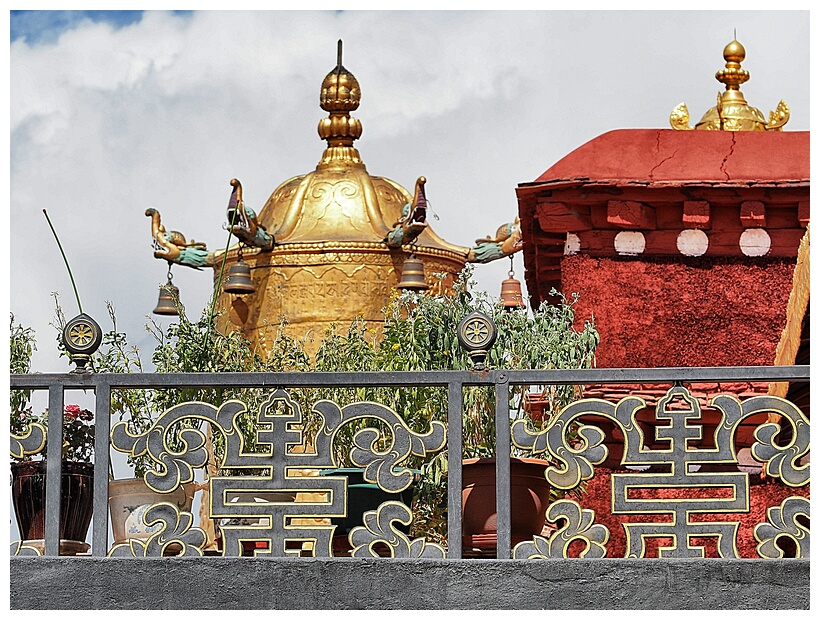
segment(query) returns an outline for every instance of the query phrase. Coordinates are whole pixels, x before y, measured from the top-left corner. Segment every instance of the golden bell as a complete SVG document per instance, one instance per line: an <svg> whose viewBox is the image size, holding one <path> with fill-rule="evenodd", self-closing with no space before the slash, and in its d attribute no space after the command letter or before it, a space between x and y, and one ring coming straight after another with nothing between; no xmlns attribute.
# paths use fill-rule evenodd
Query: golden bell
<svg viewBox="0 0 820 620"><path fill-rule="evenodd" d="M174 285L170 283L161 286L160 289L158 304L153 311L154 314L161 315L178 315L178 311L173 298L179 298L179 289Z"/></svg>
<svg viewBox="0 0 820 620"><path fill-rule="evenodd" d="M240 295L252 293L256 291L255 287L251 281L249 265L240 258L235 264L231 265L228 273L228 277L224 287L224 292Z"/></svg>
<svg viewBox="0 0 820 620"><path fill-rule="evenodd" d="M510 270L508 279L503 280L501 290L501 298L503 306L508 309L520 307L525 307L522 291L521 284L518 280L514 278L514 272Z"/></svg>
<svg viewBox="0 0 820 620"><path fill-rule="evenodd" d="M429 287L424 278L424 266L422 261L411 254L403 263L401 279L397 286L398 290L411 290L420 291L428 289Z"/></svg>

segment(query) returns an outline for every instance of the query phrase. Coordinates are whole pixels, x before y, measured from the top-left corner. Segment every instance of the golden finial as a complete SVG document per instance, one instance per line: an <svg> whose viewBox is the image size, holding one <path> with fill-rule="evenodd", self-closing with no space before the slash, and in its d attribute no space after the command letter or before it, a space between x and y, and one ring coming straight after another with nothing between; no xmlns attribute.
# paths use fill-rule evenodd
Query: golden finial
<svg viewBox="0 0 820 620"><path fill-rule="evenodd" d="M717 105L706 112L694 128L700 130L723 130L734 131L753 130L757 131L772 130L780 131L788 120L790 113L787 105L782 100L775 111L769 113L769 121L767 122L760 110L748 104L739 87L750 79L749 72L741 68L741 64L746 58L746 49L735 37L722 51L726 66L715 74L716 79L726 86L725 92L719 93ZM670 124L675 129L684 130L694 129L689 124L689 113L685 103L681 103L670 113Z"/></svg>
<svg viewBox="0 0 820 620"><path fill-rule="evenodd" d="M342 40L339 40L337 46L337 65L323 80L320 93L320 107L329 113L329 117L321 120L318 127L319 136L327 141L328 147L319 166L326 166L341 162L363 167L358 152L352 146L354 141L362 135L362 128L360 120L350 116L349 112L357 109L360 103L361 95L359 84L355 77L342 64Z"/></svg>
<svg viewBox="0 0 820 620"><path fill-rule="evenodd" d="M343 41L339 40L337 46L337 65L324 79L321 89L320 98L320 105L323 110L333 113L349 112L357 109L359 105L361 96L358 81L342 64L342 51Z"/></svg>
<svg viewBox="0 0 820 620"><path fill-rule="evenodd" d="M749 80L750 76L748 71L741 69L741 64L745 58L746 54L745 48L736 40L734 40L724 47L723 56L726 64L724 69L718 71L715 76L718 81L726 85L726 91L732 90L739 91L739 86Z"/></svg>

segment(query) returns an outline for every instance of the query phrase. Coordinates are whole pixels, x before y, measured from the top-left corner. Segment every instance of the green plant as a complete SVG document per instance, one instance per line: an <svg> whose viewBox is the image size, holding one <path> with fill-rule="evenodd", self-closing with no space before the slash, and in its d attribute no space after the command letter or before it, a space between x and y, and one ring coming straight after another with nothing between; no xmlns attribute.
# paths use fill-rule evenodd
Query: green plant
<svg viewBox="0 0 820 620"><path fill-rule="evenodd" d="M94 446L94 428L92 412L75 404L64 406L62 460L90 463ZM15 374L28 374L31 369L31 358L36 348L36 342L34 330L17 323L13 314L11 314L10 327L10 373ZM33 414L30 402L31 390L10 390L10 432L21 437L32 423L38 423L47 429L49 413L47 409L39 414ZM42 452L34 455L26 455L21 458L11 457L15 461L25 461L39 459L45 459L46 455Z"/></svg>
<svg viewBox="0 0 820 620"><path fill-rule="evenodd" d="M376 365L383 370L439 370L472 368L472 363L457 341L457 328L461 320L471 312L480 311L492 317L498 328L496 344L488 353L487 364L489 368L529 369L586 368L594 365L594 353L599 337L592 321L586 321L580 330L575 329L574 297L570 300L554 291L559 303L544 303L531 313L522 308L507 309L485 292L475 290L475 282L471 280L471 268L466 268L455 284L453 295L432 297L408 291L394 297L386 310L386 319ZM495 404L493 388L472 387L464 389L464 457L492 457L495 452ZM434 419L446 420L446 398L441 389L421 388L416 392L408 391L403 398L397 394L394 403L406 417L421 428ZM577 397L575 386L512 386L510 408L513 417L525 417L526 394L535 392L549 401L548 410L554 413Z"/></svg>
<svg viewBox="0 0 820 620"><path fill-rule="evenodd" d="M10 337L9 360L11 374L26 374L30 372L31 366L31 358L36 348L35 332L32 328L23 326L17 322L13 313L10 313ZM31 390L10 390L10 429L13 434L20 435L24 432L31 420L32 413L30 404Z"/></svg>
<svg viewBox="0 0 820 620"><path fill-rule="evenodd" d="M594 365L594 353L600 338L592 321L586 321L580 329L576 329L574 307L577 295L569 299L553 290L557 304L545 303L530 313L525 309L507 309L485 292L477 290L469 266L460 275L450 296L429 296L408 291L395 295L385 312L385 323L377 357L377 366L384 370L428 370L469 369L473 365L457 341L457 329L461 320L471 312L480 311L492 317L498 328L497 340L486 361L489 368L529 369L587 368ZM463 395L463 458L495 456L495 396L493 388L465 387ZM444 540L446 500L447 455L446 450L420 466L423 474L418 490L414 529L434 528L434 539ZM397 389L389 405L402 414L412 427L423 429L433 420L447 420L447 396L442 388ZM526 406L527 396L537 394L539 399L547 402L545 421L529 421L537 426L549 422L549 417L580 396L576 386L511 386L509 407L511 419L529 418ZM527 456L521 450L513 449L513 456Z"/></svg>

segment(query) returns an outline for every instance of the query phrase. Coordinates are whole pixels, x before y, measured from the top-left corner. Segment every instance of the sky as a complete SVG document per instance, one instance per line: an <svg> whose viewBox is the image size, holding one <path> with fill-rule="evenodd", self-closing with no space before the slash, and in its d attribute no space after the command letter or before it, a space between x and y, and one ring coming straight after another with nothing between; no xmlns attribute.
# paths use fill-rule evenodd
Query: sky
<svg viewBox="0 0 820 620"><path fill-rule="evenodd" d="M234 176L242 182L246 204L258 211L281 182L314 169L325 147L315 128L326 114L317 105L321 81L336 64L336 40L344 40L344 65L359 81L363 100L353 115L361 121L364 135L355 143L370 173L396 181L411 191L417 177L425 175L434 231L449 241L468 247L517 215L516 185L532 181L564 156L600 134L619 128L668 128L671 109L685 101L695 123L724 88L713 77L724 65L722 49L736 34L748 53L743 65L752 76L742 89L748 101L766 115L784 99L792 111L786 131L810 130L809 11L331 11L10 11L9 71L9 310L38 336L33 368L42 372L65 372L73 367L57 354L52 292L57 292L67 319L79 313L68 272L42 211L46 208L71 266L84 311L109 330L105 301L114 303L119 327L149 360L155 343L145 327L168 268L153 256L147 207L159 209L164 225L218 250L226 245L225 210ZM197 318L211 296L211 274L177 266L172 272L189 315ZM497 296L509 268L508 260L475 267L479 286ZM520 253L513 260L517 279L524 281L524 262ZM174 318L153 316L161 326Z"/></svg>

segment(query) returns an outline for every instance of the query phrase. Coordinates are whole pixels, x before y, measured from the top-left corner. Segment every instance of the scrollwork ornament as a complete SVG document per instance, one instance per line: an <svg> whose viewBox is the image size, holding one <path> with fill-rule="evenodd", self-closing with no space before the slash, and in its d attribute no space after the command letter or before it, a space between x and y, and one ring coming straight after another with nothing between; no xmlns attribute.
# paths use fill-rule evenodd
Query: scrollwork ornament
<svg viewBox="0 0 820 620"><path fill-rule="evenodd" d="M433 421L427 433L414 433L396 412L385 406L369 402L358 402L341 408L331 401L318 401L312 411L323 419L310 450L290 449L300 446L305 449L301 408L285 389L276 389L256 413L256 446L250 452L240 431L239 420L248 410L240 401L227 401L219 407L200 402L181 403L164 412L147 431L134 435L123 421L112 428L112 444L116 449L137 456L148 454L156 466L145 475L146 484L155 491L166 493L193 479L193 470L207 463L204 434L197 428L180 428L179 423L207 422L224 437L224 453L217 467L233 469L265 469L266 475L210 476L210 518L264 520L254 524L224 524L220 526L226 556L241 555L243 540L268 542L268 554L283 557L292 553L291 541L313 542L314 556L331 557L332 525L310 521L344 515L346 490L344 478L329 476L304 476L293 473L294 468L318 470L333 467L332 446L340 427L363 418L375 418L387 427L383 437L375 428L364 428L356 433L350 459L364 470L364 478L387 492L400 492L413 484L414 472L400 465L411 455L425 457L428 453L442 449L446 443L445 425ZM263 496L269 492L302 493L302 502L230 502L229 496ZM160 553L150 545L162 545L159 538L152 543L116 553L144 555ZM292 518L308 519L308 523L292 525ZM310 496L317 494L323 498L329 493L330 502Z"/></svg>
<svg viewBox="0 0 820 620"><path fill-rule="evenodd" d="M792 540L796 546L796 558L810 558L810 529L799 522L798 517L810 518L810 502L805 497L793 496L784 500L779 506L767 508L767 522L758 524L754 530L755 539L759 542L756 548L759 557L767 559L776 559L784 557L784 551L776 544L778 539L784 537Z"/></svg>
<svg viewBox="0 0 820 620"><path fill-rule="evenodd" d="M181 548L173 555L182 556L201 556L208 537L202 529L193 527L193 515L189 512L181 512L173 503L161 502L150 507L142 516L143 524L149 527L161 525L160 529L146 540L132 539L125 543L121 543L113 546L109 553L109 557L162 557L169 546L173 545Z"/></svg>
<svg viewBox="0 0 820 620"><path fill-rule="evenodd" d="M42 451L45 446L46 440L46 430L44 426L38 423L31 423L22 435L10 434L10 454L12 458L22 459L26 455L36 454Z"/></svg>
<svg viewBox="0 0 820 620"><path fill-rule="evenodd" d="M567 558L570 544L576 541L582 541L587 545L580 555L581 558L602 558L606 556L606 547L610 534L608 529L603 525L594 523L595 514L593 510L582 508L575 500L562 499L551 504L546 512L547 522L554 523L564 520L564 525L555 531L548 539L541 536L535 536L532 541L525 541L517 544L513 550L513 559L536 559Z"/></svg>
<svg viewBox="0 0 820 620"><path fill-rule="evenodd" d="M634 413L646 405L642 399L631 397L620 400L617 406L600 399L584 399L571 404L562 409L550 425L539 433L534 433L528 428L526 420L517 420L513 423L512 432L513 443L520 448L532 450L536 454L547 452L559 465L549 465L545 476L552 486L565 490L577 487L582 481L594 477L594 466L606 460L608 449L604 444L605 434L596 426L582 425L576 430L581 445L570 441L569 435L571 427L579 416L597 414L618 424L623 432L626 445L641 445L642 435L634 420Z"/></svg>
<svg viewBox="0 0 820 620"><path fill-rule="evenodd" d="M353 445L350 455L353 463L364 468L364 478L369 482L378 484L384 491L399 492L409 487L413 480L413 473L407 468L396 468L411 455L423 457L444 447L446 440L446 426L438 421L432 421L429 432L423 434L412 431L401 417L388 407L373 402L357 402L341 408L332 401L322 400L315 404L313 410L324 418L325 424L316 439L317 451L328 450L341 427L357 419L366 418L376 418L386 424L390 430L386 448L378 451L377 446L382 438L379 432L373 428L360 429L354 436Z"/></svg>
<svg viewBox="0 0 820 620"><path fill-rule="evenodd" d="M176 433L172 431L181 448L175 451L171 446L168 431L178 422L184 419L204 420L210 423L228 436L239 433L232 426L224 427L219 423L227 418L231 419L246 409L240 401L228 401L218 409L212 405L200 402L189 402L174 406L162 414L146 432L136 435L131 432L126 422L117 423L111 430L111 444L116 450L130 454L135 457L148 454L155 463L155 469L146 473L145 480L148 487L158 492L167 493L173 491L181 484L193 481L193 470L203 466L207 461L206 438L203 432L196 428L185 428Z"/></svg>
<svg viewBox="0 0 820 620"><path fill-rule="evenodd" d="M409 526L413 518L409 507L399 502L389 501L381 504L377 510L365 512L363 520L364 525L353 528L349 535L349 540L353 548L352 557L379 557L374 545L381 544L386 545L390 551L390 557L412 559L425 558L444 559L445 551L440 545L433 543L428 543L422 538L412 540L392 524L396 522Z"/></svg>
<svg viewBox="0 0 820 620"><path fill-rule="evenodd" d="M10 542L10 555L15 556L21 556L28 557L33 556L35 557L43 555L42 551L36 547L31 545L27 545L21 540Z"/></svg>
<svg viewBox="0 0 820 620"><path fill-rule="evenodd" d="M724 413L724 422L716 430L716 442L731 440L731 436L744 418L761 413L775 413L791 425L792 437L787 445L781 446L776 443L776 437L781 431L781 424L765 423L754 430L755 443L751 447L751 454L757 461L764 463L767 476L781 479L784 484L794 488L806 485L810 479L810 466L797 464L810 451L810 426L809 421L800 409L790 402L780 397L765 395L751 397L741 403L736 397L728 395L718 395L713 400L713 405Z"/></svg>

